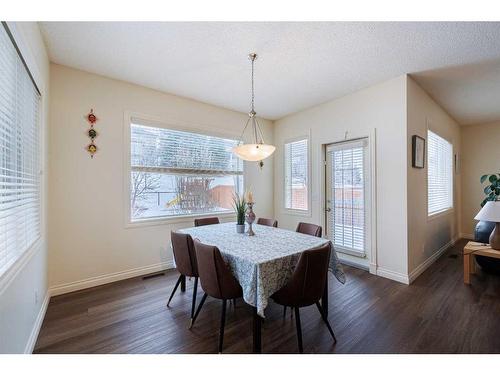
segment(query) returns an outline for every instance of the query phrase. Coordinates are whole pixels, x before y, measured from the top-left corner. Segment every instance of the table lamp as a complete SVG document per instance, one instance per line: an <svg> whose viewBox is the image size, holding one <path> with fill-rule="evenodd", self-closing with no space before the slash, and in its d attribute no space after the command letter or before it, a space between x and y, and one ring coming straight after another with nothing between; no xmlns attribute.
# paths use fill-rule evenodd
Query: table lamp
<svg viewBox="0 0 500 375"><path fill-rule="evenodd" d="M489 237L489 241L491 248L496 250L500 250L500 201L488 201L474 218L477 220L492 222L496 223L495 227Z"/></svg>

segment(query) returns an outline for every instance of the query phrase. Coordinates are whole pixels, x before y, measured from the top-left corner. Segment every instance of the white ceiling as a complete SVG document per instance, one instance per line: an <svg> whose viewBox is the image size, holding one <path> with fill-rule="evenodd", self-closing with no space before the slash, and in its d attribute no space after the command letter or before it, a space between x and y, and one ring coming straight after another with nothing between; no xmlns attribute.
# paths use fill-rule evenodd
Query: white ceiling
<svg viewBox="0 0 500 375"><path fill-rule="evenodd" d="M232 23L216 22L42 22L41 26L52 62L61 64L243 112L248 112L250 96L250 65L246 54L255 51L260 55L256 63L256 110L261 117L275 119L347 94L408 72L461 124L500 120L500 23L392 23L345 23L337 22L321 23L299 22Z"/></svg>

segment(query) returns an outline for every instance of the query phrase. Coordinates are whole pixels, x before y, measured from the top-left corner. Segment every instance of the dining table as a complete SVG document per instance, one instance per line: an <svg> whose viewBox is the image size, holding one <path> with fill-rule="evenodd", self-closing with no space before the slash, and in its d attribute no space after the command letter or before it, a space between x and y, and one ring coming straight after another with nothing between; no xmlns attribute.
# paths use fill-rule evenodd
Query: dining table
<svg viewBox="0 0 500 375"><path fill-rule="evenodd" d="M301 253L307 250L316 248L327 243L330 239L308 235L285 229L253 224L254 235L250 236L246 233L236 233L236 222L225 223L180 229L180 232L188 234L193 238L207 244L217 246L224 260L242 287L244 301L253 308L253 352L260 353L262 348L261 331L262 320L265 316L265 310L272 295L286 284L292 275ZM332 245L329 268L339 282L345 283L345 275L336 253ZM326 284L321 304L326 314L328 313L328 289Z"/></svg>

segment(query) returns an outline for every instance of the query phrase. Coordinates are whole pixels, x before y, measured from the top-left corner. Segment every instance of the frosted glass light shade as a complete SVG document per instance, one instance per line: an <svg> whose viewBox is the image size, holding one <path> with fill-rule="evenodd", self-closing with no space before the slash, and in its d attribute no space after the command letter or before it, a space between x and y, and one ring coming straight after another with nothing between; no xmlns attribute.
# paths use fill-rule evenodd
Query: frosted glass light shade
<svg viewBox="0 0 500 375"><path fill-rule="evenodd" d="M479 212L475 217L476 220L479 220L493 222L500 222L500 201L488 201Z"/></svg>
<svg viewBox="0 0 500 375"><path fill-rule="evenodd" d="M271 145L263 144L243 144L233 148L232 151L240 158L247 161L260 161L272 155L275 150L275 146Z"/></svg>

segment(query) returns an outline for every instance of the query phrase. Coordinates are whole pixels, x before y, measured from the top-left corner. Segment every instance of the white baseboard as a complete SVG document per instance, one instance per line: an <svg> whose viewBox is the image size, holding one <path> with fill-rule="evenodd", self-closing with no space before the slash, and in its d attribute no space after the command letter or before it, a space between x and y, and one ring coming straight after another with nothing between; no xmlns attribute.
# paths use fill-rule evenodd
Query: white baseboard
<svg viewBox="0 0 500 375"><path fill-rule="evenodd" d="M389 270L379 267L377 267L376 271L376 275L390 279L404 284L409 284L409 279L408 275Z"/></svg>
<svg viewBox="0 0 500 375"><path fill-rule="evenodd" d="M440 257L443 253L457 242L459 238L455 238L450 241L444 245L440 248L433 254L418 266L409 274L409 282L411 283ZM462 237L462 235L459 236Z"/></svg>
<svg viewBox="0 0 500 375"><path fill-rule="evenodd" d="M23 354L31 354L33 351L40 331L47 309L50 299L50 292L51 291L47 290L43 301L40 307L40 309L34 324L30 335Z"/></svg>
<svg viewBox="0 0 500 375"><path fill-rule="evenodd" d="M55 296L88 288L126 279L152 273L166 270L174 267L172 260L148 266L136 268L95 277L69 283L62 284L50 287L50 295Z"/></svg>

